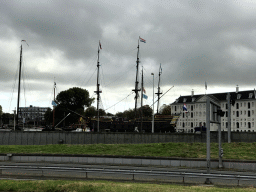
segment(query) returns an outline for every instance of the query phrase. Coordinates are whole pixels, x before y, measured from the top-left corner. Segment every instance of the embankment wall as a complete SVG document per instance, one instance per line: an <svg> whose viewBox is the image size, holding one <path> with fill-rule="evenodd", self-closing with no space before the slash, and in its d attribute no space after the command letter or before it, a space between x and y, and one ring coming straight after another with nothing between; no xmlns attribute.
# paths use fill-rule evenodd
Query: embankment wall
<svg viewBox="0 0 256 192"><path fill-rule="evenodd" d="M94 133L78 132L80 133L72 132L0 132L0 145L35 145L58 144L62 143L65 144L96 144L100 143L105 144L129 144L152 143L179 142L187 142L191 143L195 142L199 142L206 143L206 133L199 134L167 133L168 134L158 133L153 134L147 133ZM231 142L256 142L256 132L231 132ZM218 132L211 132L211 142L218 142ZM228 142L227 133L223 132L222 135L222 142Z"/></svg>

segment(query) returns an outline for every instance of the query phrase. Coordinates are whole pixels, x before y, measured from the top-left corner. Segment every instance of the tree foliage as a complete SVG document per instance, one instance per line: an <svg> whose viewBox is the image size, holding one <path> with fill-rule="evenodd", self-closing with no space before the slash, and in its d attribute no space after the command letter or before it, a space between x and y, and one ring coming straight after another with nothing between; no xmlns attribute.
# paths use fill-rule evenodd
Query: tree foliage
<svg viewBox="0 0 256 192"><path fill-rule="evenodd" d="M164 104L162 107L161 105L160 114L165 115L171 115L171 106L169 105Z"/></svg>
<svg viewBox="0 0 256 192"><path fill-rule="evenodd" d="M1 118L3 113L2 110L2 106L0 104L0 118Z"/></svg>
<svg viewBox="0 0 256 192"><path fill-rule="evenodd" d="M57 95L56 100L58 104L56 108L55 109L55 116L56 122L55 124L62 120L66 115L70 114L65 120L65 124L70 125L68 124L77 123L80 116L72 112L73 111L79 114L84 115L84 108L86 107L90 107L95 98L89 98L89 92L85 89L80 88L76 87L74 87L67 90L61 92Z"/></svg>
<svg viewBox="0 0 256 192"><path fill-rule="evenodd" d="M152 109L149 105L145 105L141 107L141 108L140 107L138 111L140 112L141 109L142 109L143 118L144 117L151 117L152 115L153 110Z"/></svg>

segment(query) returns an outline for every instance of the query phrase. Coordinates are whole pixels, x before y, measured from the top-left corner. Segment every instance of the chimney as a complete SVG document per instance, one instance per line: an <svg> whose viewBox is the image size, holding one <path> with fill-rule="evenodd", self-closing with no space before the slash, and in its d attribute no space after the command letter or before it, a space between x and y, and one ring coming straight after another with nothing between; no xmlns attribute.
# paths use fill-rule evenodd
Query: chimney
<svg viewBox="0 0 256 192"><path fill-rule="evenodd" d="M194 90L192 89L191 94L192 98L194 95Z"/></svg>
<svg viewBox="0 0 256 192"><path fill-rule="evenodd" d="M237 84L236 89L236 93L240 92L239 91L239 88Z"/></svg>

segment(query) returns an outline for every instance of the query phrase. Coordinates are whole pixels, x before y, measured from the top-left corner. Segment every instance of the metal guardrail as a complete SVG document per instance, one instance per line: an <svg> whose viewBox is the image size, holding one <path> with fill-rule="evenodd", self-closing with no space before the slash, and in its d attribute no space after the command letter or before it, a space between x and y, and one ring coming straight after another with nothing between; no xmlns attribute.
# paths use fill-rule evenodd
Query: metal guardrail
<svg viewBox="0 0 256 192"><path fill-rule="evenodd" d="M135 180L135 175L154 176L176 177L182 177L184 183L184 178L188 178L186 177L193 178L217 179L232 180L237 180L239 186L239 181L246 180L256 180L256 176L246 175L242 175L222 174L214 173L210 174L204 173L182 172L176 171L160 171L150 170L152 171L144 170L139 170L121 169L117 169L101 168L103 169L95 168L91 168L69 167L53 167L33 166L0 166L0 174L3 175L7 175L2 173L3 170L13 169L20 170L41 171L42 176L46 176L48 175L44 175L44 171L48 170L49 171L50 170L58 172L74 172L85 173L87 179L89 173L96 173L113 174L132 175L132 180Z"/></svg>

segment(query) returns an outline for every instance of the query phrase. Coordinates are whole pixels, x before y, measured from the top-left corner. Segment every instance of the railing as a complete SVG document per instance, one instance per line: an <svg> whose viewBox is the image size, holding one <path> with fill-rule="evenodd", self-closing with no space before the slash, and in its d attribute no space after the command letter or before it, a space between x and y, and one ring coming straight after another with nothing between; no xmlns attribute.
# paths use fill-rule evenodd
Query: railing
<svg viewBox="0 0 256 192"><path fill-rule="evenodd" d="M173 171L146 170L140 170L122 169L100 168L95 168L73 167L47 166L0 166L0 176L16 176L11 171L13 170L18 171L16 170L23 171L23 174L20 173L19 175L25 176L31 176L31 174L28 174L28 171L37 171L40 175L45 177L49 176L49 171L60 173L62 172L64 177L66 172L83 173L85 178L88 179L88 178L92 179L93 177L92 173L110 174L115 175L131 175L131 180L135 180L139 181L140 180L138 176L150 176L152 180L153 176L172 177L181 177L184 184L185 182L185 178L199 178L210 179L233 180L237 180L237 185L239 185L240 181L252 181L252 180L256 181L256 176L248 175L242 175L243 173L239 175L231 174L223 174L215 173L209 174L196 172ZM50 175L54 177L54 174ZM121 179L118 176L117 179Z"/></svg>

